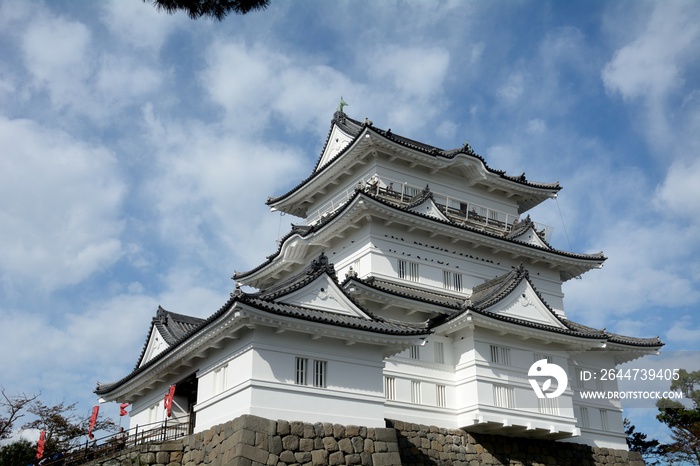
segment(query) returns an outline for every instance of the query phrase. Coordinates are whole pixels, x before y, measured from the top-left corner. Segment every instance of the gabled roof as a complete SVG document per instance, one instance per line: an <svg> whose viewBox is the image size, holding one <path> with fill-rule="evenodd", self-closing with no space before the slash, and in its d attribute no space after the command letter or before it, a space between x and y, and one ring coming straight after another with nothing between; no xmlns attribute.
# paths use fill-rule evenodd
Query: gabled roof
<svg viewBox="0 0 700 466"><path fill-rule="evenodd" d="M526 211L546 199L555 195L561 188L558 182L552 183L538 183L528 181L524 174L517 176L507 175L505 171L490 168L484 158L475 152L470 145L466 144L460 148L446 150L395 134L390 129L384 130L373 126L372 122L367 119L362 123L349 117L344 112L336 112L331 122L331 126L323 149L310 175L286 193L276 197L268 197L267 204L273 206L283 202L287 198L298 192L306 185L327 173L330 168L355 146L363 144L363 134L375 135L384 140L399 147L412 151L426 161L434 161L444 168L462 158L481 167L480 172L484 175L490 175L496 180L500 180L514 189L525 188L531 198L522 201L521 211ZM341 151L333 150L334 156L328 157L327 153L335 128L352 137Z"/></svg>
<svg viewBox="0 0 700 466"><path fill-rule="evenodd" d="M202 323L204 319L168 311L159 306L156 315L153 319L153 324L159 331L169 345L172 345L185 335L188 334Z"/></svg>
<svg viewBox="0 0 700 466"><path fill-rule="evenodd" d="M286 325L294 321L294 327L299 327L299 322L308 322L315 326L330 326L332 331L327 332L337 338L344 332L365 332L362 341L369 342L373 341L387 345L427 335L431 333L427 324L416 324L388 321L374 316L364 310L338 286L333 264L329 264L324 254L300 273L283 283L257 293L244 293L238 285L230 298L221 308L206 320L169 312L159 308L152 322L148 342L154 331L160 332L161 327L170 340L167 348L142 363L145 347L134 370L116 383L100 384L96 387L95 393L105 395L114 391L128 382L152 369L156 365L178 351L187 352L189 347L194 348L198 346L191 343L225 322L231 331L238 325L245 326L244 320L259 317L268 324ZM332 280L336 289L354 306L362 312L356 313L344 313L285 303L285 298L314 283L317 279L327 277ZM177 357L181 363L186 355Z"/></svg>
<svg viewBox="0 0 700 466"><path fill-rule="evenodd" d="M479 160L489 172L495 174L504 179L532 187L558 190L562 189L558 182L552 183L537 183L528 181L524 175L514 176L506 175L506 171L494 169L488 166L485 159L474 151L468 143L461 147L447 150L393 133L391 129L384 130L374 126L372 121L366 119L362 122L352 119L342 112L335 112L331 123L331 129L335 124L345 132L356 137L360 135L365 128L390 140L404 146L421 152L430 157L438 158L453 159L461 154L469 156ZM315 167L314 172L324 167L319 166L321 159L319 158Z"/></svg>
<svg viewBox="0 0 700 466"><path fill-rule="evenodd" d="M538 291L530 279L528 271L521 266L474 287L468 298L460 299L451 295L427 291L412 286L408 283L403 284L372 278L360 279L351 275L341 284L345 288L355 287L358 293L362 293L365 287L401 298L443 307L442 317L438 316L431 321L430 326L432 330L436 330L469 314L476 314L488 318L521 326L580 338L593 339L627 346L657 348L664 346L658 337L648 338L640 338L610 333L603 329L597 329L583 325L561 317L553 310ZM548 314L549 324L543 319L535 321L517 317L512 314L502 312L498 305L512 296L515 291L522 289L522 284L527 284Z"/></svg>
<svg viewBox="0 0 700 466"><path fill-rule="evenodd" d="M460 313L446 318L440 325L447 324L471 313L475 313L493 319L542 330L584 338L598 339L627 346L660 348L664 344L657 338L639 338L607 333L605 329L599 330L559 317L539 293L529 277L528 271L521 265L521 266L473 288L471 296L465 302ZM511 295L522 282L527 282L539 300L551 314L552 320L556 325L546 324L523 319L499 312L494 312L498 304Z"/></svg>
<svg viewBox="0 0 700 466"><path fill-rule="evenodd" d="M343 288L347 289L351 287L355 284L359 285L360 290L365 287L395 296L445 308L443 314L453 314L460 309L464 302L464 300L451 295L441 293L417 288L406 283L400 283L381 279L374 277L369 277L364 279L360 279L356 277L348 277L342 284Z"/></svg>
<svg viewBox="0 0 700 466"><path fill-rule="evenodd" d="M154 344L155 346L154 337L156 334L162 337L167 346L172 346L183 337L188 334L202 323L204 319L171 312L159 306L155 315L152 320L149 332L136 365L136 369L145 362L144 358L148 356L151 358L157 354L148 354L155 352Z"/></svg>
<svg viewBox="0 0 700 466"><path fill-rule="evenodd" d="M428 184L424 189L413 197L408 203L408 205L404 208L409 211L434 218L443 221L450 222L447 216L440 211L434 200L433 194L430 189Z"/></svg>
<svg viewBox="0 0 700 466"><path fill-rule="evenodd" d="M506 236L507 238L540 247L550 249L554 249L546 240L543 234L540 234L536 229L534 224L529 215L523 220L513 224L512 229Z"/></svg>
<svg viewBox="0 0 700 466"><path fill-rule="evenodd" d="M401 206L368 191L358 189L343 205L314 224L300 227L293 226L291 231L280 240L278 250L267 258L267 260L253 269L245 272L235 272L232 278L236 280L242 280L260 271L275 261L283 251L287 243L293 238L305 239L321 232L337 219L341 218L350 207L363 200L370 200L377 205L436 222L466 231L481 236L485 239L493 239L520 246L525 246L524 255L526 250L549 253L553 254L552 258L559 257L579 261L583 261L580 266L572 267L572 270L566 273L562 272L562 280L567 280L580 275L586 271L600 266L606 259L603 253L581 254L558 250L553 248L543 240L540 244L521 240L521 236L517 234L511 237L476 228L465 222L458 223L447 218L442 219L428 213L413 210L408 206ZM425 201L427 194L423 193L417 201ZM526 220L523 223L527 226Z"/></svg>

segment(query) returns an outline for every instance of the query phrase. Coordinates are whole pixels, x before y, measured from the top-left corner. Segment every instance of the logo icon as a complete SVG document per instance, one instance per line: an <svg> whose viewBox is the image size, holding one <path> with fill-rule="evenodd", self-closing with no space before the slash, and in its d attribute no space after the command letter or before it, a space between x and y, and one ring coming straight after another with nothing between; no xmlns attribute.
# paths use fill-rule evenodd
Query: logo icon
<svg viewBox="0 0 700 466"><path fill-rule="evenodd" d="M537 361L529 368L528 377L547 377L540 388L538 380L531 378L528 379L538 398L554 398L559 396L566 390L568 379L566 372L559 365L548 362L546 358ZM552 379L556 380L556 389L550 393L547 393L552 384Z"/></svg>

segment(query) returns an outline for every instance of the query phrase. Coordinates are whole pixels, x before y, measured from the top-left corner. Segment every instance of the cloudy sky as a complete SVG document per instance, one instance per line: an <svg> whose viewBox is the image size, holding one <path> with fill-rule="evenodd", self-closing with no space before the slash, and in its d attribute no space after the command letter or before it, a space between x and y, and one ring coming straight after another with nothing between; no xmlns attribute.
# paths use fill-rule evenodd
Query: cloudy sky
<svg viewBox="0 0 700 466"><path fill-rule="evenodd" d="M94 384L118 379L133 369L157 306L202 317L212 314L229 296L232 272L251 269L276 250L275 240L294 219L271 214L264 203L268 196L282 194L309 174L319 154L340 96L350 103L345 112L357 119L371 118L377 126L444 148L459 147L466 141L494 167L541 182L559 181L564 188L557 199L531 213L536 221L555 226L554 246L577 252L604 251L609 258L604 267L566 285L566 311L573 320L629 335L662 337L669 350L700 350L700 91L700 2L671 0L663 2L449 1L273 1L267 11L229 17L221 22L165 14L140 1L0 1L0 384L9 392L40 392L45 403L78 401L86 413L95 402ZM627 414L642 425L654 416L637 411Z"/></svg>

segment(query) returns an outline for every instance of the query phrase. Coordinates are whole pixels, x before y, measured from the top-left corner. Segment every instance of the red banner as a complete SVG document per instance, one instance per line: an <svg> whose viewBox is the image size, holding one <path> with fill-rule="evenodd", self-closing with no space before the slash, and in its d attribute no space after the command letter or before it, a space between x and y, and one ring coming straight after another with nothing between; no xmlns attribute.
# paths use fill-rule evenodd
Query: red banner
<svg viewBox="0 0 700 466"><path fill-rule="evenodd" d="M45 431L41 431L37 446L37 451L36 455L37 459L41 459L43 457L45 441L45 436L46 432Z"/></svg>
<svg viewBox="0 0 700 466"><path fill-rule="evenodd" d="M166 411L167 417L171 417L171 413L172 409L174 395L176 387L176 385L174 384L170 386L169 391L165 396L164 401L164 407Z"/></svg>
<svg viewBox="0 0 700 466"><path fill-rule="evenodd" d="M91 416L90 418L90 422L88 432L88 436L90 439L94 439L94 435L92 433L93 430L98 416L99 410L99 406L97 405L93 407L93 411Z"/></svg>
<svg viewBox="0 0 700 466"><path fill-rule="evenodd" d="M121 403L120 406L120 410L119 415L122 416L128 415L128 413L126 410L126 409L129 405L129 403Z"/></svg>

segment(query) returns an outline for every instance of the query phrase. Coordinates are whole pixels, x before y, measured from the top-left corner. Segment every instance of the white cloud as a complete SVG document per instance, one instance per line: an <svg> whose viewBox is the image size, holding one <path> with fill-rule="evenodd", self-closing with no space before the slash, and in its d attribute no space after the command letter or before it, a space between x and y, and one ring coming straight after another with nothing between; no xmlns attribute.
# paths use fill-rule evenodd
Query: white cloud
<svg viewBox="0 0 700 466"><path fill-rule="evenodd" d="M692 223L675 213L685 201L684 195L693 195L692 185L685 186L691 191L684 191L682 185L664 200L654 199L654 188L644 173L630 167L618 170L600 160L592 160L586 168L578 168L574 185L569 187L568 193L578 195L573 200L563 195L562 200L569 203L570 208L564 210L570 220L568 226L575 239L588 242L593 250L603 250L609 257L602 269L586 273L581 280L572 280L565 285L566 298L572 319L598 326L609 324L611 319L628 319L639 313L645 314L656 309L681 309L700 300L699 276L693 274L693 265L688 263L688 257L694 257L700 247L700 243Z"/></svg>
<svg viewBox="0 0 700 466"><path fill-rule="evenodd" d="M516 103L523 93L524 87L522 74L518 72L510 74L504 84L500 86L497 92L500 99L506 105L510 106Z"/></svg>
<svg viewBox="0 0 700 466"><path fill-rule="evenodd" d="M539 135L543 134L546 130L546 124L541 118L535 118L528 121L526 131L531 134L535 135Z"/></svg>
<svg viewBox="0 0 700 466"><path fill-rule="evenodd" d="M684 344L694 344L700 341L700 325L694 321L692 317L688 315L685 315L674 321L672 326L666 331L665 337L666 341Z"/></svg>
<svg viewBox="0 0 700 466"><path fill-rule="evenodd" d="M105 54L102 59L100 68L97 72L95 79L95 89L109 105L119 107L133 98L147 94L155 90L160 86L162 79L160 72L153 68L139 63L131 57L109 55Z"/></svg>
<svg viewBox="0 0 700 466"><path fill-rule="evenodd" d="M192 124L185 126L176 122L164 122L151 114L149 123L153 129L153 144L158 157L158 170L147 186L149 200L156 205L158 223L162 241L176 245L183 256L206 262L216 260L216 268L228 266L226 273L233 273L233 268L256 265L277 249L274 241L279 228L279 219L269 213L264 203L268 196L282 194L293 183L306 177L311 168L294 149L260 140L249 139L218 128ZM221 248L231 252L231 260L226 263L220 263ZM283 227L287 231L290 223L298 219L290 218ZM166 138L158 137L164 133Z"/></svg>
<svg viewBox="0 0 700 466"><path fill-rule="evenodd" d="M696 1L676 1L655 5L644 31L639 37L617 50L611 60L603 67L602 78L607 89L620 93L624 99L633 99L639 97L658 98L682 83L681 70L684 66L684 60L695 54L700 29L699 14Z"/></svg>
<svg viewBox="0 0 700 466"><path fill-rule="evenodd" d="M664 181L657 189L653 201L656 208L660 211L672 216L681 222L700 226L700 183L700 157L690 161L677 161L671 165Z"/></svg>
<svg viewBox="0 0 700 466"><path fill-rule="evenodd" d="M394 45L381 47L368 54L366 63L368 67L368 80L377 84L381 82L385 83L387 87L410 101L417 98L421 102L441 95L446 74L450 61L450 56L447 50L437 47L403 47Z"/></svg>
<svg viewBox="0 0 700 466"><path fill-rule="evenodd" d="M327 109L333 108L341 95L348 95L355 86L339 72L325 65L308 62L308 58L270 50L261 45L250 46L239 42L220 42L211 46L207 52L207 66L200 74L201 86L213 101L225 109L227 120L235 131L256 135L267 128L273 116L282 118L284 123L282 130L308 130L326 132L330 116ZM324 119L319 119L319 115L324 115Z"/></svg>
<svg viewBox="0 0 700 466"><path fill-rule="evenodd" d="M81 23L61 17L45 17L40 14L38 19L30 21L22 38L22 47L25 65L32 75L34 87L47 90L53 103L59 108L74 105L89 97L85 91L85 83L93 73L92 51L90 47L91 34L88 28Z"/></svg>
<svg viewBox="0 0 700 466"><path fill-rule="evenodd" d="M3 240L0 244L0 269L3 281L11 286L20 283L35 283L47 291L77 283L97 271L114 263L121 256L121 244L119 236L123 226L119 216L125 188L120 178L114 157L105 149L86 145L61 132L47 130L27 120L8 120L0 117L0 152L4 153L0 160L0 198L7 200L0 209L0 228L3 232Z"/></svg>
<svg viewBox="0 0 700 466"><path fill-rule="evenodd" d="M184 25L191 27L197 27L183 15L170 15L158 10L149 2L125 2L118 0L110 0L103 5L105 9L101 19L117 40L122 41L134 48L148 51L154 55L159 51L174 29Z"/></svg>

